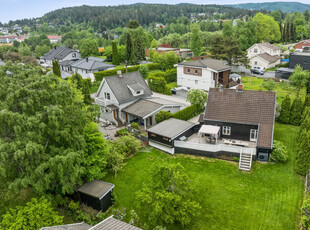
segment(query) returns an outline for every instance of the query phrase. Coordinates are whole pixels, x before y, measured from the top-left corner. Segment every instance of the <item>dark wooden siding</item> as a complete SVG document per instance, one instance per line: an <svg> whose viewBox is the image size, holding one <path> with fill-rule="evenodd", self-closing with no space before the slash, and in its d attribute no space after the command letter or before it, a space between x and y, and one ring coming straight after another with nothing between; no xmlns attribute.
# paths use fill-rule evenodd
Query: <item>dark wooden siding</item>
<svg viewBox="0 0 310 230"><path fill-rule="evenodd" d="M88 206L90 206L97 210L101 210L101 206L100 201L98 198L93 197L86 194L82 193L79 192L79 197L81 202Z"/></svg>
<svg viewBox="0 0 310 230"><path fill-rule="evenodd" d="M290 56L289 63L289 68L293 68L293 70L298 63L304 70L310 70L310 56L294 55L291 54Z"/></svg>
<svg viewBox="0 0 310 230"><path fill-rule="evenodd" d="M172 147L173 146L173 142L168 138L164 137L160 135L155 134L148 132L148 140L150 141L152 140ZM153 136L154 135L156 136Z"/></svg>
<svg viewBox="0 0 310 230"><path fill-rule="evenodd" d="M101 209L104 213L112 204L111 195L111 191L105 195L100 201L101 207Z"/></svg>
<svg viewBox="0 0 310 230"><path fill-rule="evenodd" d="M253 129L258 129L258 125L250 125L244 124L230 123L226 122L212 121L207 120L206 119L205 124L210 125L220 126L221 127L220 134L221 132L221 137L226 138L235 139L239 140L250 141L250 130ZM231 128L231 135L223 135L222 132L222 127L225 126L230 126Z"/></svg>

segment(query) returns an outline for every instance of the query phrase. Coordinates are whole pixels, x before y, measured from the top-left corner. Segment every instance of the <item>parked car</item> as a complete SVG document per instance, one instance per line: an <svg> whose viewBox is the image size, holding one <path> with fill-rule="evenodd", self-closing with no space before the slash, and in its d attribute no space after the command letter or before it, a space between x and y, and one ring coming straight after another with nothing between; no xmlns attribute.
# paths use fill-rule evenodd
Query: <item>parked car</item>
<svg viewBox="0 0 310 230"><path fill-rule="evenodd" d="M264 75L265 71L265 68L263 67L256 66L250 69L251 73L256 73L257 74Z"/></svg>

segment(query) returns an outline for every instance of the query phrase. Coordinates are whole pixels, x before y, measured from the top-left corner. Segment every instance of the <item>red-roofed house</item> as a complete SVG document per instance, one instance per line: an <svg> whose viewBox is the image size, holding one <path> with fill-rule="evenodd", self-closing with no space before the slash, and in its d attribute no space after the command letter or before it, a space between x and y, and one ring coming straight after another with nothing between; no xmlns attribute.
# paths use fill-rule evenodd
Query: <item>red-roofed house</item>
<svg viewBox="0 0 310 230"><path fill-rule="evenodd" d="M47 36L51 43L57 43L61 42L62 36L60 35L49 35Z"/></svg>
<svg viewBox="0 0 310 230"><path fill-rule="evenodd" d="M303 41L302 41L296 44L295 46L295 50L300 51L301 51L305 48L303 47L310 47L310 39L308 39Z"/></svg>

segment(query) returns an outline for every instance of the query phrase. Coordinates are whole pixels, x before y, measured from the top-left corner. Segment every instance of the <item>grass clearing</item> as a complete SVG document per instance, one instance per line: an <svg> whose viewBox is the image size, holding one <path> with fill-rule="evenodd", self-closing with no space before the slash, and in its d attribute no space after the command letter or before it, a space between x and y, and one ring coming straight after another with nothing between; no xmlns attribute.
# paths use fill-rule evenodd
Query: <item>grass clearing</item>
<svg viewBox="0 0 310 230"><path fill-rule="evenodd" d="M294 143L298 128L294 126L279 124L277 123L275 127L275 139L283 142L288 148L290 155L290 159L288 163L284 164L278 164L254 162L252 172L248 173L241 172L238 168L237 163L216 159L190 156L179 154L172 156L154 149L146 149L129 159L123 171L119 172L116 178L111 174L105 177L104 180L115 184L114 190L117 198L117 202L114 208L124 207L129 211L133 209L138 212L144 211L137 209L136 192L150 179L150 170L163 162L169 162L180 163L184 166L190 177L196 189L198 199L202 207L201 211L191 224L183 229L299 229L300 208L303 194L304 178L294 173L293 165L294 163ZM180 229L180 226L168 226L168 229Z"/></svg>
<svg viewBox="0 0 310 230"><path fill-rule="evenodd" d="M281 81L283 82L277 82L277 87L274 91L278 92L277 93L277 102L281 104L282 101L288 93L290 95L293 100L297 95L296 89L292 86L288 83L290 82ZM244 86L244 89L249 90L265 90L261 88L261 84L265 81L265 79L257 77L242 77L242 82ZM306 90L304 88L300 93L302 98L304 98L306 94Z"/></svg>

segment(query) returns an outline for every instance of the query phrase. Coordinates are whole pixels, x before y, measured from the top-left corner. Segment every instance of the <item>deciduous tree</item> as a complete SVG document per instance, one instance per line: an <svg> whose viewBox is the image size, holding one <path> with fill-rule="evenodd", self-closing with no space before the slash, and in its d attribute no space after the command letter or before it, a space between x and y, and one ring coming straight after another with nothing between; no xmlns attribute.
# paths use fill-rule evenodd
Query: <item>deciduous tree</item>
<svg viewBox="0 0 310 230"><path fill-rule="evenodd" d="M202 48L202 43L201 32L199 24L195 23L194 23L192 24L191 25L190 42L190 47L193 52L195 56L199 56L201 54Z"/></svg>
<svg viewBox="0 0 310 230"><path fill-rule="evenodd" d="M198 108L203 108L207 101L208 93L204 91L199 89L192 89L188 91L187 95L187 99L191 104L192 105L196 105L200 107Z"/></svg>
<svg viewBox="0 0 310 230"><path fill-rule="evenodd" d="M267 42L274 41L278 41L282 38L281 37L280 29L278 24L271 16L262 14L263 13L258 13L254 16L253 20L257 23L257 36L260 42L261 41L269 41Z"/></svg>

